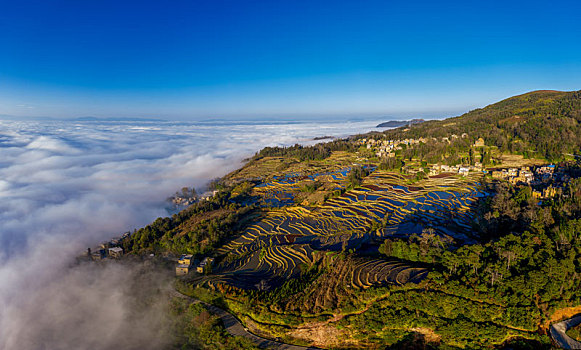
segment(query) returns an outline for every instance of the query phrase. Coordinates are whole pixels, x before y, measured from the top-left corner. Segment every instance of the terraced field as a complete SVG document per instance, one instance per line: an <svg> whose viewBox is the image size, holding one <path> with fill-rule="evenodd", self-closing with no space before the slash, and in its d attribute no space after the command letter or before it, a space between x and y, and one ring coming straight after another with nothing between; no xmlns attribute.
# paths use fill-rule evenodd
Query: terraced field
<svg viewBox="0 0 581 350"><path fill-rule="evenodd" d="M429 272L423 268L415 268L399 261L389 261L377 259L370 259L362 261L355 265L348 279L352 286L365 289L375 285L388 283L403 284L410 282L419 282Z"/></svg>
<svg viewBox="0 0 581 350"><path fill-rule="evenodd" d="M289 205L294 203L295 195L300 191L302 187L315 182L327 184L327 186L333 189L340 189L345 188L346 182L346 177L352 168L348 167L342 169L326 172L307 175L302 175L299 173L288 173L282 176L274 176L272 180L267 182L263 182L253 188L253 193L257 201L259 199L268 206L280 207Z"/></svg>
<svg viewBox="0 0 581 350"><path fill-rule="evenodd" d="M252 250L248 250L237 258L229 262L224 262L220 264L215 272L205 280L208 284L224 283L247 289L257 288L257 284L263 280L268 281L271 286L289 278L297 276L301 271L301 265L312 263L314 251L309 245L305 244L284 245L280 244L271 245Z"/></svg>
<svg viewBox="0 0 581 350"><path fill-rule="evenodd" d="M298 275L302 265L309 265L315 261L317 253L334 252L351 249L375 247L388 237L405 237L415 233L420 234L425 227L432 227L439 236L462 243L471 242L471 209L476 200L483 195L478 189L478 175L461 178L454 176L434 178L423 181L417 186L406 185L406 180L402 175L379 171L375 171L365 178L361 186L316 206L286 206L276 209L265 210L264 215L238 237L219 249L217 254L224 259L211 276L206 279L208 283L224 283L243 288L255 288L264 279L271 286ZM354 267L348 282L354 287L363 288L386 283L402 284L420 281L428 272L424 269L414 268L401 262L367 259ZM305 176L293 173L256 186L254 190L266 198L274 198L280 202L282 198L292 198L294 192L306 181L325 181L338 187L343 186L350 169L346 168L339 171Z"/></svg>

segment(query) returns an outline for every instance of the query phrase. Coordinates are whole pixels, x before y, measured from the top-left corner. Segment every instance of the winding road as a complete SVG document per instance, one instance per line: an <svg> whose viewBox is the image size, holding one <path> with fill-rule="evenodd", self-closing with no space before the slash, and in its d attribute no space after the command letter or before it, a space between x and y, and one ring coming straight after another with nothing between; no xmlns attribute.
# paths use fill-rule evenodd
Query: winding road
<svg viewBox="0 0 581 350"><path fill-rule="evenodd" d="M581 342L577 341L566 334L567 330L581 323L581 314L579 314L574 317L551 325L550 329L550 333L552 337L558 346L564 349L581 349Z"/></svg>
<svg viewBox="0 0 581 350"><path fill-rule="evenodd" d="M210 312L217 315L222 321L228 333L234 336L239 336L247 338L260 348L264 348L280 350L319 350L318 348L312 347L307 347L288 344L275 341L260 337L248 331L235 316L223 309L202 301L183 294L175 290L171 294L176 297L188 299L193 303L200 303Z"/></svg>
<svg viewBox="0 0 581 350"><path fill-rule="evenodd" d="M319 348L293 345L279 342L260 337L248 331L235 316L223 309L202 301L183 294L174 290L171 294L176 297L187 299L193 303L201 303L207 310L216 315L221 319L227 332L232 335L244 337L251 340L257 347L280 350L319 350ZM558 346L564 349L581 349L581 342L577 341L566 334L567 330L581 323L581 314L571 318L551 325L550 330L551 336Z"/></svg>

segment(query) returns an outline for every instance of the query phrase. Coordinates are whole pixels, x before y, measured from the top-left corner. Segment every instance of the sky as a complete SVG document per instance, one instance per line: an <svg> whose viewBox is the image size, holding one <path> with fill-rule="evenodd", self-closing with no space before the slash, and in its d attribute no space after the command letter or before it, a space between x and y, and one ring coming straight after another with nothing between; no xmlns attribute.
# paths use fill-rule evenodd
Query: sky
<svg viewBox="0 0 581 350"><path fill-rule="evenodd" d="M0 115L68 118L88 116L105 117L138 117L189 120L221 118L318 118L382 116L439 117L459 114L513 95L539 89L576 90L581 89L581 28L578 24L581 2L573 0L539 1L300 1L230 1L216 0L128 1L110 0L58 1L0 0Z"/></svg>

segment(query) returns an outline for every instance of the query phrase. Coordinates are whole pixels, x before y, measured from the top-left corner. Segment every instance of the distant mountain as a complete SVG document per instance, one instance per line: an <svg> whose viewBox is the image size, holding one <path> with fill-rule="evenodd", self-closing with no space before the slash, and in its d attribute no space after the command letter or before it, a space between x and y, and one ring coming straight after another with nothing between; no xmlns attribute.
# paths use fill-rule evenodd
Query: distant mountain
<svg viewBox="0 0 581 350"><path fill-rule="evenodd" d="M395 120L382 123L376 126L376 127L381 128L388 127L392 128L405 126L408 125L412 125L422 123L426 120L422 119L413 119L411 120L399 121Z"/></svg>
<svg viewBox="0 0 581 350"><path fill-rule="evenodd" d="M164 122L167 121L162 119L146 118L124 118L120 117L118 118L114 117L106 118L102 118L96 117L89 116L85 117L79 117L72 120L79 121L106 121L113 122L111 121L120 122Z"/></svg>
<svg viewBox="0 0 581 350"><path fill-rule="evenodd" d="M322 136L314 137L313 140L326 140L328 139L331 140L336 138L333 136L329 136L325 135L327 136Z"/></svg>

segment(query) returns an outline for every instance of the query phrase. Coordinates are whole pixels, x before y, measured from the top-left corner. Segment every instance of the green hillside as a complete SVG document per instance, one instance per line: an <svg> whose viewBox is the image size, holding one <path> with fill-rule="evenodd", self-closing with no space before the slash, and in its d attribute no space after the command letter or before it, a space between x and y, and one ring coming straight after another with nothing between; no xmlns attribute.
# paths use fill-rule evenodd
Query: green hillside
<svg viewBox="0 0 581 350"><path fill-rule="evenodd" d="M313 146L272 147L261 150L242 167L214 183L218 193L169 218L161 218L125 238L122 245L128 254L141 255L152 253L163 256L190 253L199 261L206 257L214 257L212 268L177 278L180 292L217 303L237 316L251 332L289 343L340 349L355 348L368 349L432 347L437 348L550 348L549 324L581 310L581 164L571 155L581 153L581 92L539 91L513 97L458 117L362 135ZM563 162L546 166L555 159Z"/></svg>
<svg viewBox="0 0 581 350"><path fill-rule="evenodd" d="M439 121L430 121L414 125L410 129L402 128L384 131L384 134L390 138L423 137L447 137L452 134L461 135L466 132L473 141L477 138L482 137L486 145L498 147L501 151L519 153L535 152L530 156L543 157L551 161L563 159L563 154L576 154L581 147L581 91L566 92L542 90L515 96L479 109L474 110L460 116Z"/></svg>

